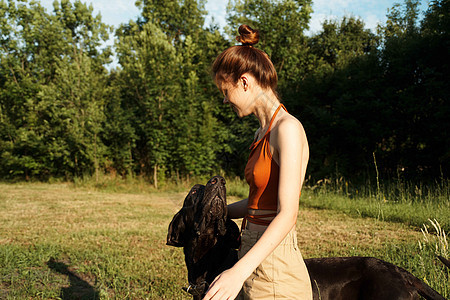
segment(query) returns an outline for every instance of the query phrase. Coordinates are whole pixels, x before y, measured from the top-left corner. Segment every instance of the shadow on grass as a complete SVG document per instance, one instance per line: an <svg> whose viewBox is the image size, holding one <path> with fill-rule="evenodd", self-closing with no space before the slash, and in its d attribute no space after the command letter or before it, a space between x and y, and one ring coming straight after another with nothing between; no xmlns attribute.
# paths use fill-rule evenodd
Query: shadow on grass
<svg viewBox="0 0 450 300"><path fill-rule="evenodd" d="M79 299L91 299L96 300L100 299L99 294L92 285L69 269L67 264L57 261L52 257L47 263L49 268L61 274L68 276L70 283L68 287L61 288L60 296L62 300Z"/></svg>

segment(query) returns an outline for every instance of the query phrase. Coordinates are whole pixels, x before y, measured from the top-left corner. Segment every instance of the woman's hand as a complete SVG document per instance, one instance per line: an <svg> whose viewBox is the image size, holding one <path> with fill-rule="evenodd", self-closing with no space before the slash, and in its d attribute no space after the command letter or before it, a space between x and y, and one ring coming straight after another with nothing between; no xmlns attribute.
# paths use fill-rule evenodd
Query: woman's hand
<svg viewBox="0 0 450 300"><path fill-rule="evenodd" d="M203 300L211 300L209 299L218 300L234 300L237 296L242 288L243 284L247 277L243 278L243 272L241 272L235 268L231 268L219 274L211 284Z"/></svg>

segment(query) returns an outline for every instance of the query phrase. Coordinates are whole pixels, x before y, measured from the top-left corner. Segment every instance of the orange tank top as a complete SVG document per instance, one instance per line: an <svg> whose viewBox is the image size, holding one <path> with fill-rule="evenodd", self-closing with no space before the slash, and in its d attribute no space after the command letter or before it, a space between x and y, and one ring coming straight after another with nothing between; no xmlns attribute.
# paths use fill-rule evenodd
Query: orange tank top
<svg viewBox="0 0 450 300"><path fill-rule="evenodd" d="M266 133L260 140L254 141L250 147L251 150L245 170L245 176L246 180L249 185L248 209L261 210L268 210L277 211L278 203L279 168L278 164L272 159L269 142L270 138L270 133L274 119L282 106L285 111L286 109L281 103L273 115ZM247 215L245 219L252 223L263 225L268 225L271 221L260 219L263 218L272 217L276 216L276 212L271 214L257 215Z"/></svg>

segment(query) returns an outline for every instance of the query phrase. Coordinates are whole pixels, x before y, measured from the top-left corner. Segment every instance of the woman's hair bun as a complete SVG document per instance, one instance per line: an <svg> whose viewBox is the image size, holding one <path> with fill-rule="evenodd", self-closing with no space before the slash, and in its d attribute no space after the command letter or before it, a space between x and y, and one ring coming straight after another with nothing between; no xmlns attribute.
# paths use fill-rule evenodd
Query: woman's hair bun
<svg viewBox="0 0 450 300"><path fill-rule="evenodd" d="M251 28L250 26L244 24L240 26L238 31L239 31L240 36L237 36L236 39L237 41L242 43L243 46L252 46L258 43L259 39L259 31Z"/></svg>

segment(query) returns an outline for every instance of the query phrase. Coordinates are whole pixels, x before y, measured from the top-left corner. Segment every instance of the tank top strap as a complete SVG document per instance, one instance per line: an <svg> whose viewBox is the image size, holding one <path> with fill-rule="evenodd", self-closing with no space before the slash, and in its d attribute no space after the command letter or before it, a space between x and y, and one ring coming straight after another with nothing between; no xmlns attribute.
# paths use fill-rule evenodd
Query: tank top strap
<svg viewBox="0 0 450 300"><path fill-rule="evenodd" d="M286 112L287 110L284 105L280 103L279 107L278 107L273 115L271 120L269 124L268 131L267 129L266 135L270 135L269 134L271 130L272 125L280 109L283 108Z"/></svg>

